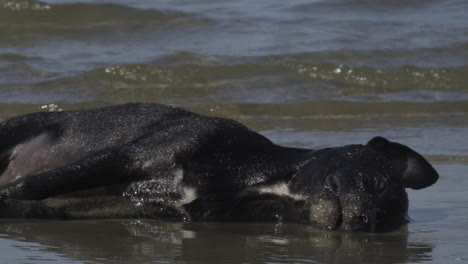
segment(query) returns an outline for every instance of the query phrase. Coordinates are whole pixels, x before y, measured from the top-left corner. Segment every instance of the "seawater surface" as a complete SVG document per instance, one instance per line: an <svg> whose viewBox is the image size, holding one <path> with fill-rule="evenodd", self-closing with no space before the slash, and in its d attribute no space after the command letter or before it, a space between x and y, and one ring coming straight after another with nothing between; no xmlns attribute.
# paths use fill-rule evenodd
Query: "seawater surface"
<svg viewBox="0 0 468 264"><path fill-rule="evenodd" d="M464 0L383 0L379 1L359 0L266 1L144 0L49 0L41 2L30 0L0 0L0 120L16 115L36 111L60 111L90 108L134 101L173 104L204 114L234 118L281 145L311 148L319 148L349 144L364 144L374 136L381 135L410 146L428 158L441 175L439 183L424 190L409 190L411 222L397 231L381 234L326 232L288 223L200 223L139 220L37 221L0 220L0 263L311 263L468 263L468 175L468 3Z"/></svg>

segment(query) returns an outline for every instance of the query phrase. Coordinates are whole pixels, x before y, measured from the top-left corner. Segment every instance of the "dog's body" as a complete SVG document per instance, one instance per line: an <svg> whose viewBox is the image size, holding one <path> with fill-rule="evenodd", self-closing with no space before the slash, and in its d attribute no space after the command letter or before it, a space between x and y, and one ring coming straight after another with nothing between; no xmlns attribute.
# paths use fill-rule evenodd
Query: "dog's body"
<svg viewBox="0 0 468 264"><path fill-rule="evenodd" d="M397 226L405 222L408 203L404 187L419 189L433 184L438 178L437 173L423 157L407 147L379 137L372 140L366 145L350 145L344 147L314 150L281 147L233 120L199 115L179 108L155 104L129 104L85 111L35 113L12 118L0 124L0 198L4 200L40 200L51 197L64 196L118 195L126 197L143 208L159 208L151 217L182 217L197 220L267 220L279 219L307 222L321 228L333 229L337 228L374 230L380 227Z"/></svg>

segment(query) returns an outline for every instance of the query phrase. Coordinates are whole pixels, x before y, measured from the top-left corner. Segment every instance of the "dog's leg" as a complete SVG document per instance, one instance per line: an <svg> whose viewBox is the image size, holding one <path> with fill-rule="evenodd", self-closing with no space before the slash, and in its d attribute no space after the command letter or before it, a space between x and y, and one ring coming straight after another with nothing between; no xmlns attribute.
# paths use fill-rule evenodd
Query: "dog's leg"
<svg viewBox="0 0 468 264"><path fill-rule="evenodd" d="M131 175L130 171L126 169L127 157L118 151L112 150L106 150L84 158L74 163L51 170L33 175L27 176L13 182L4 185L0 187L0 199L38 200L59 195L81 190L99 187L112 184L122 183L130 180Z"/></svg>
<svg viewBox="0 0 468 264"><path fill-rule="evenodd" d="M18 200L8 199L10 200L0 201L0 218L15 218L24 219L26 218L43 219L59 218L62 219L67 218L67 216L62 208L57 208L51 207L47 205L42 201L32 200Z"/></svg>
<svg viewBox="0 0 468 264"><path fill-rule="evenodd" d="M4 172L7 171L11 161L15 156L15 148L31 141L31 140L35 141L36 147L42 147L39 143L45 144L45 140L50 143L56 140L61 133L62 129L61 125L53 122L53 118L47 118L48 116L57 113L46 113L41 112L20 116L19 116L8 119L0 123L0 185L10 180L5 178ZM30 156L27 150L24 156Z"/></svg>
<svg viewBox="0 0 468 264"><path fill-rule="evenodd" d="M303 221L301 214L301 209L304 203L303 201L297 201L287 196L282 196L268 193L264 194L253 192L251 193L245 193L240 195L233 200L231 207L228 213L229 218L237 219L243 221L276 221L299 222Z"/></svg>

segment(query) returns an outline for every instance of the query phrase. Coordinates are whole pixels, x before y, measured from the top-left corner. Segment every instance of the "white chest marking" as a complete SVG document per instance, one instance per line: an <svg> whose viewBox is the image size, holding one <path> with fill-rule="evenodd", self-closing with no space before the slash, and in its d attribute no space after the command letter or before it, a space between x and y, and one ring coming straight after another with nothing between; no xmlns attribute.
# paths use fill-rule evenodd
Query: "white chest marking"
<svg viewBox="0 0 468 264"><path fill-rule="evenodd" d="M287 196L297 201L301 201L306 200L306 196L299 194L292 193L286 183L279 183L281 184L277 184L270 186L264 187L260 187L256 190L261 194L269 193L281 196Z"/></svg>
<svg viewBox="0 0 468 264"><path fill-rule="evenodd" d="M179 168L174 171L174 186L182 186L181 189L182 198L175 203L174 205L177 207L184 206L182 205L188 204L195 200L197 198L197 194L196 189L192 187L185 186L184 187L182 182L183 180L183 175L184 171Z"/></svg>

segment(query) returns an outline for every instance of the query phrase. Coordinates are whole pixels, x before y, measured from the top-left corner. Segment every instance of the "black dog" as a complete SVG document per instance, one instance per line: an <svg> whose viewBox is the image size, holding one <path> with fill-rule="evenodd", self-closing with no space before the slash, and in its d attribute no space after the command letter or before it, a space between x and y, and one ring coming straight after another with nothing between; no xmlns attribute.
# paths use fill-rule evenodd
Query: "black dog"
<svg viewBox="0 0 468 264"><path fill-rule="evenodd" d="M50 197L106 195L119 195L151 213L134 215L138 217L175 217L196 220L260 221L279 220L305 222L322 229L335 229L376 231L399 226L407 221L408 200L405 188L422 189L438 181L438 174L422 156L406 146L377 137L365 144L315 150L282 147L274 144L261 135L230 119L202 116L176 107L154 104L127 104L91 110L63 112L43 112L14 117L0 124L0 197L4 206L13 200L42 200ZM33 211L22 217L39 217L39 211ZM52 210L49 216L60 213ZM6 208L2 216L8 216Z"/></svg>

